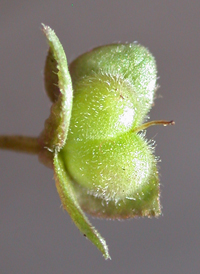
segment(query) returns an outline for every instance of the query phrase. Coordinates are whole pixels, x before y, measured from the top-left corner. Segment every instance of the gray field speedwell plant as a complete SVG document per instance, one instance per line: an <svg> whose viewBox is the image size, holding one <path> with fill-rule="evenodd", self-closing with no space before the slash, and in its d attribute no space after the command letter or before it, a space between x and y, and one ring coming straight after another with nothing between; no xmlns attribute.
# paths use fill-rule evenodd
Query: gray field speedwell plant
<svg viewBox="0 0 200 274"><path fill-rule="evenodd" d="M56 185L63 207L67 211L82 234L86 237L102 252L105 259L110 258L107 245L105 241L89 221L84 212L98 218L117 219L126 219L138 216L156 217L161 215L159 177L157 166L157 159L154 155L154 148L152 142L145 140L145 129L152 125L167 125L174 124L174 121L166 121L162 120L147 122L147 115L153 104L156 88L157 72L155 60L151 53L144 47L136 43L114 44L98 47L78 57L68 66L64 50L56 34L50 27L42 25L42 29L48 41L49 48L45 64L44 74L45 88L52 104L49 118L45 122L44 129L40 135L35 138L23 136L0 136L0 148L28 153L37 154L41 162L54 170Z"/></svg>

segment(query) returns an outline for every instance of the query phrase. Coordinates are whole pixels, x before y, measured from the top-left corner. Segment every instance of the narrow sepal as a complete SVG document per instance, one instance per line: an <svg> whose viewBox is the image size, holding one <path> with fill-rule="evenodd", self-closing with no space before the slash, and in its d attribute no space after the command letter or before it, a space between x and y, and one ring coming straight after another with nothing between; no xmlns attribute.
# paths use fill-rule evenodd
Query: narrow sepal
<svg viewBox="0 0 200 274"><path fill-rule="evenodd" d="M110 259L110 254L109 256L108 248L106 242L92 225L87 218L80 207L75 194L73 186L69 177L67 173L62 159L59 153L55 153L54 158L54 171L57 190L59 194L63 207L69 214L76 225L79 229L81 233L85 236L102 252L105 259Z"/></svg>
<svg viewBox="0 0 200 274"><path fill-rule="evenodd" d="M49 118L45 122L45 127L40 137L40 141L42 142L44 147L51 151L58 151L62 148L66 141L71 116L72 102L73 91L72 86L71 78L68 70L68 66L66 56L63 48L58 38L55 33L50 27L43 25L43 31L48 41L50 47L47 59L45 70L48 71L50 82L49 87L46 83L47 92L52 101L54 102L51 108L51 112ZM54 84L58 87L54 90L50 90ZM52 59L54 64L50 66L50 59ZM52 69L52 78L49 74ZM54 73L57 73L57 77L55 77ZM55 94L52 93L56 90ZM55 83L52 82L55 80ZM49 66L49 68L46 67Z"/></svg>

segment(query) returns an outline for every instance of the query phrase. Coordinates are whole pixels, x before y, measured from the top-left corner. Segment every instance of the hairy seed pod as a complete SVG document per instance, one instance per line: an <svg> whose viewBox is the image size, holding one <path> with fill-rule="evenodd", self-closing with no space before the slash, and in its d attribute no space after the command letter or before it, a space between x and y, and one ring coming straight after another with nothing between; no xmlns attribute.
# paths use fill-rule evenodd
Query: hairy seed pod
<svg viewBox="0 0 200 274"><path fill-rule="evenodd" d="M156 86L156 68L154 58L145 48L135 44L115 44L98 48L77 58L70 66L74 92L73 107L67 142L62 151L62 155L67 171L76 185L77 192L79 187L82 192L90 196L93 204L92 209L87 200L80 197L81 205L84 210L95 216L115 219L126 218L136 216L160 215L159 190L159 183L155 159L152 148L141 134L134 132L144 119L147 112L151 106ZM112 213L113 204L118 205ZM99 208L99 200L103 206Z"/></svg>

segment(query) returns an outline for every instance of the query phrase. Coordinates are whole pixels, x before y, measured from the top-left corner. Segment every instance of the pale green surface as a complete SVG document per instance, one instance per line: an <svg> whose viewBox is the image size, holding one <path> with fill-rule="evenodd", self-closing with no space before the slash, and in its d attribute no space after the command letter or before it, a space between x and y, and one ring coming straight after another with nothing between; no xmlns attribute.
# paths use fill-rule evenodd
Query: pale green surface
<svg viewBox="0 0 200 274"><path fill-rule="evenodd" d="M130 197L130 199L140 199L137 195L146 185L150 183L149 178L151 178L152 168L154 168L155 162L154 158L144 139L135 133L129 132L128 134L123 134L116 138L104 140L75 141L69 137L66 145L63 151L63 158L65 161L66 166L75 181L84 187L88 189L88 192L105 200L105 201L122 199L125 198Z"/></svg>
<svg viewBox="0 0 200 274"><path fill-rule="evenodd" d="M130 132L117 137L113 140L111 139L102 141L98 140L80 141L73 142L70 138L62 151L65 164L68 171L76 183L76 187L80 202L85 211L95 216L116 219L131 218L135 216L159 216L161 212L160 208L159 193L159 183L158 174L156 166L156 162L145 140L140 136L134 133Z"/></svg>
<svg viewBox="0 0 200 274"><path fill-rule="evenodd" d="M80 56L71 63L69 68L72 76L73 85L80 78L86 75L90 75L97 72L100 76L101 73L110 75L111 77L115 76L124 79L128 80L137 96L140 103L141 111L143 117L148 113L151 108L153 101L154 97L157 74L157 72L155 60L151 53L144 47L140 45L134 43L126 44L114 44L98 47Z"/></svg>
<svg viewBox="0 0 200 274"><path fill-rule="evenodd" d="M71 124L69 131L70 139L80 140L85 139L98 139L102 140L117 136L138 125L141 120L140 106L135 93L130 84L125 81L123 81L119 78L112 77L105 75L91 75L82 78L74 84L74 96L72 113Z"/></svg>

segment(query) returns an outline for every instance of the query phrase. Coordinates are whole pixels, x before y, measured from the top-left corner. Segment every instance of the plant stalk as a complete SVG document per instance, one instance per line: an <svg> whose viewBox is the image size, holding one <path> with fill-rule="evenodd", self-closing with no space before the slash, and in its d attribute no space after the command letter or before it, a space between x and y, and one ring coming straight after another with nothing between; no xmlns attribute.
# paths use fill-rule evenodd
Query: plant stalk
<svg viewBox="0 0 200 274"><path fill-rule="evenodd" d="M0 149L9 150L11 150L17 152L32 154L37 154L41 151L41 147L38 142L38 138L36 137L30 137L17 135L11 136L5 135L1 135L0 138Z"/></svg>

